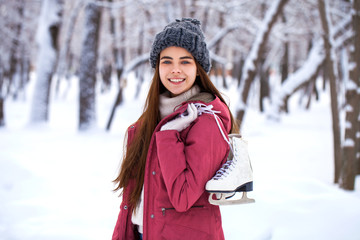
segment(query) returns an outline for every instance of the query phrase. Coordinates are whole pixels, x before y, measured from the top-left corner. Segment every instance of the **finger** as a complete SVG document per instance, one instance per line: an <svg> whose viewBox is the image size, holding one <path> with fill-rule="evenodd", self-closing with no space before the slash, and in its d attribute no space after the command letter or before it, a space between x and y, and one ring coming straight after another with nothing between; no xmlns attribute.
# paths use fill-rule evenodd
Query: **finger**
<svg viewBox="0 0 360 240"><path fill-rule="evenodd" d="M194 104L190 103L189 103L187 107L187 112L188 110L189 114L193 112L193 108L192 105Z"/></svg>
<svg viewBox="0 0 360 240"><path fill-rule="evenodd" d="M196 119L197 117L197 112L198 112L196 107L193 103L189 104L191 105L192 111L192 115L193 119Z"/></svg>
<svg viewBox="0 0 360 240"><path fill-rule="evenodd" d="M192 103L188 104L187 109L188 115L187 116L188 118L192 118L193 114L193 109L191 105L193 104L190 104Z"/></svg>

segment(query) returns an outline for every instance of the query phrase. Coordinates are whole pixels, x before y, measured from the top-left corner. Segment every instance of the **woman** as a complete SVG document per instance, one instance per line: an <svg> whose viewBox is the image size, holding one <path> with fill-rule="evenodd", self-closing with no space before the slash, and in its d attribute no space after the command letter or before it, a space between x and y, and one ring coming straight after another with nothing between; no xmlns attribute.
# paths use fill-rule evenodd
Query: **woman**
<svg viewBox="0 0 360 240"><path fill-rule="evenodd" d="M210 70L210 60L204 37L200 27L200 22L194 19L183 18L167 25L163 31L157 34L151 49L150 62L155 71L146 101L144 111L136 123L128 128L127 137L127 146L119 175L114 181L117 185L116 190L123 189L119 216L115 228L112 239L118 240L143 239L147 240L154 239L195 239L199 240L224 239L219 207L209 204L208 199L209 194L205 191L205 184L210 179L226 160L229 149L220 132L213 115L207 114L198 114L199 103L203 105L211 106L221 120L221 126L224 132L236 132L238 129L226 103L219 92L211 82L207 74Z"/></svg>

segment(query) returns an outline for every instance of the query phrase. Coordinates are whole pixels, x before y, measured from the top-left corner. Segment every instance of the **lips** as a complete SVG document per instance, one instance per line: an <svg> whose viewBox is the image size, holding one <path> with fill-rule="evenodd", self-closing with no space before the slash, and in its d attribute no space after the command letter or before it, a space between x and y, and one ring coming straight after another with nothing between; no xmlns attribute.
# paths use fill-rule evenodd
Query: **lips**
<svg viewBox="0 0 360 240"><path fill-rule="evenodd" d="M169 78L168 80L173 83L179 83L185 81L185 78Z"/></svg>

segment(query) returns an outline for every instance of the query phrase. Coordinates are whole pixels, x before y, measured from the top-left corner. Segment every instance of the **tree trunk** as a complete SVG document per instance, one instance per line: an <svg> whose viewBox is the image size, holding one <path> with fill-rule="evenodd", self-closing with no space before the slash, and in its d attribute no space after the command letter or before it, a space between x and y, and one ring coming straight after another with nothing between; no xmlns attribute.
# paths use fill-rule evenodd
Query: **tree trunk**
<svg viewBox="0 0 360 240"><path fill-rule="evenodd" d="M4 72L2 62L0 57L0 127L6 126L5 125L4 108L4 101L3 90L4 76Z"/></svg>
<svg viewBox="0 0 360 240"><path fill-rule="evenodd" d="M288 0L278 0L274 1L270 8L267 12L264 19L259 31L253 44L249 54L245 62L242 78L240 82L240 87L239 91L240 99L240 103L237 107L237 115L236 117L239 122L240 127L245 113L247 101L250 89L251 84L255 76L256 70L260 57L263 52L266 43L271 30L277 18L280 14L287 1Z"/></svg>
<svg viewBox="0 0 360 240"><path fill-rule="evenodd" d="M5 126L4 111L4 99L1 95L0 98L0 127L1 127Z"/></svg>
<svg viewBox="0 0 360 240"><path fill-rule="evenodd" d="M224 65L220 65L216 63L213 61L214 66L216 66L216 72L215 70L216 77L219 77L219 75L222 79L222 84L225 89L227 89L228 88L226 80L226 66ZM219 21L219 28L222 29L224 28L225 21L224 18L224 12L220 12ZM219 44L217 44L214 50L216 56L219 53L221 46L219 41Z"/></svg>
<svg viewBox="0 0 360 240"><path fill-rule="evenodd" d="M69 23L69 26L66 33L63 34L65 34L65 38L61 47L60 46L59 55L59 59L58 61L56 73L57 77L55 90L57 95L59 92L60 84L62 77L69 78L70 73L70 69L72 65L72 55L70 50L70 46L72 39L74 36L74 32L76 24L77 18L79 15L80 10L82 9L84 4L85 4L84 1L77 1L71 11L69 18L67 19Z"/></svg>
<svg viewBox="0 0 360 240"><path fill-rule="evenodd" d="M316 90L316 80L317 76L315 76L315 77L311 79L307 87L306 92L307 101L305 107L306 110L309 110L311 105L312 95L316 92L315 88Z"/></svg>
<svg viewBox="0 0 360 240"><path fill-rule="evenodd" d="M304 92L304 96L303 94L304 99L306 96L307 100L306 105L305 104L305 108L307 111L310 107L312 98L313 91L314 93L316 88L316 83L317 75L316 73L310 80L305 87ZM313 41L311 38L309 41L308 52L310 52L313 46ZM300 98L300 102L301 100L303 98Z"/></svg>
<svg viewBox="0 0 360 240"><path fill-rule="evenodd" d="M357 89L355 88L355 84L351 83L351 87L346 90L346 107L345 140L343 146L342 158L343 164L341 169L340 182L340 187L344 189L350 190L354 190L355 179L356 173L356 140L357 124L357 120L359 113L358 109L359 105L357 94ZM352 81L352 79L349 80Z"/></svg>
<svg viewBox="0 0 360 240"><path fill-rule="evenodd" d="M288 71L289 63L289 44L287 40L286 41L284 44L284 54L282 58L281 67L281 83L285 83L284 82L288 77L289 69ZM284 103L284 107L286 114L288 111L288 103L286 100ZM286 22L286 20L283 14L283 22L287 23Z"/></svg>
<svg viewBox="0 0 360 240"><path fill-rule="evenodd" d="M240 56L242 57L238 60L239 61L235 63L237 67L237 69L235 73L236 74L237 86L239 87L241 83L241 78L243 74L243 69L245 61L243 56Z"/></svg>
<svg viewBox="0 0 360 240"><path fill-rule="evenodd" d="M22 92L25 97L25 88L27 83L29 82L30 78L30 61L29 57L23 57L21 61L21 82L20 89ZM26 54L25 46L23 46L22 53L23 51L23 56L27 55Z"/></svg>
<svg viewBox="0 0 360 240"><path fill-rule="evenodd" d="M118 56L116 61L117 67L117 74L119 82L119 91L122 93L119 95L118 104L121 104L123 101L123 96L122 92L125 85L124 82L126 79L122 78L125 66L125 49L123 48L122 47L119 51L119 56ZM121 41L120 39L121 42L125 42L126 36L125 37L126 30L126 26L125 9L123 8L121 13L120 32L121 38L120 36Z"/></svg>
<svg viewBox="0 0 360 240"><path fill-rule="evenodd" d="M125 77L130 71L134 71L136 68L149 61L149 59L150 53L146 53L136 58L126 65L123 72L121 76L121 79ZM122 97L122 87L120 87L118 92L114 103L112 109L106 126L106 130L109 131L115 114L116 109L119 104L119 101Z"/></svg>
<svg viewBox="0 0 360 240"><path fill-rule="evenodd" d="M97 60L98 42L101 11L100 7L93 3L88 3L85 9L85 23L80 64L79 81L80 79L79 108L79 130L88 130L94 127L96 121L95 100L95 88L96 78Z"/></svg>
<svg viewBox="0 0 360 240"><path fill-rule="evenodd" d="M265 60L266 59L262 59L259 67L259 71L260 87L260 94L259 101L260 111L263 112L265 111L264 106L264 99L267 97L269 97L269 68L264 66L266 65L264 64Z"/></svg>
<svg viewBox="0 0 360 240"><path fill-rule="evenodd" d="M360 175L360 111L360 105L359 107L360 101L360 48L359 44L360 40L360 1L355 1L355 0L351 3L353 3L353 9L352 13L353 13L352 17L353 29L354 34L355 34L353 42L354 46L354 53L353 58L356 65L354 66L353 71L353 78L354 82L357 82L357 100L355 101L357 105L358 106L354 109L357 109L358 117L356 123L353 123L357 126L356 135L355 147L356 151L356 175Z"/></svg>
<svg viewBox="0 0 360 240"><path fill-rule="evenodd" d="M144 81L144 75L145 71L144 67L140 66L136 71L136 78L138 82L137 85L135 94L135 98L136 100L139 96L141 92L141 88ZM137 50L137 55L139 55L139 56L143 54L144 50L143 45L144 47L145 34L144 27L145 23L142 23L139 32L139 46Z"/></svg>
<svg viewBox="0 0 360 240"><path fill-rule="evenodd" d="M106 92L110 89L111 85L112 67L112 66L111 62L105 61L102 66L100 71L102 79L101 88L101 93L105 93Z"/></svg>
<svg viewBox="0 0 360 240"><path fill-rule="evenodd" d="M289 43L288 38L287 40L288 35L286 32L285 34L286 39L285 37L284 48L284 52L281 61L281 83L282 83L288 78L289 68ZM282 21L285 25L287 21L285 15L285 14L282 14Z"/></svg>
<svg viewBox="0 0 360 240"><path fill-rule="evenodd" d="M111 85L111 80L114 67L117 73L118 72L118 68L122 68L122 63L119 62L120 53L119 49L119 38L120 40L119 31L119 9L117 8L111 8L110 10L109 21L110 19L109 29L111 37L111 42L112 60L109 60L110 57L106 57L106 59L102 65L101 67L102 83L102 92L106 91L106 90L110 89ZM113 3L113 0L108 0L109 3Z"/></svg>
<svg viewBox="0 0 360 240"><path fill-rule="evenodd" d="M20 85L20 81L21 77L20 69L21 59L20 61L21 55L21 41L20 43L22 28L22 23L18 22L20 23L15 24L14 28L15 30L15 37L12 41L10 51L10 64L9 73L10 79L9 90L12 95L13 99L17 99ZM24 0L20 0L16 8L20 18L22 19L24 14Z"/></svg>
<svg viewBox="0 0 360 240"><path fill-rule="evenodd" d="M31 122L36 123L44 122L48 121L50 92L51 80L55 70L58 52L58 45L57 43L61 25L61 18L63 10L63 0L44 0L43 3L39 23L37 39L39 46L39 50L37 64L37 77L35 86L30 119Z"/></svg>
<svg viewBox="0 0 360 240"><path fill-rule="evenodd" d="M2 89L4 80L3 69L1 65L1 58L0 61L0 128L4 126L5 126L4 108L4 98Z"/></svg>
<svg viewBox="0 0 360 240"><path fill-rule="evenodd" d="M360 22L360 18L359 14L360 10L360 1L353 1L353 11L352 19L354 36L353 39L350 58L351 66L350 64L349 83L347 83L346 98L346 119L345 140L343 146L343 166L341 170L340 183L341 188L349 190L354 190L355 184L355 177L357 174L358 168L358 156L357 154L359 146L359 123L359 118L360 100L359 93L360 86L359 82L360 74L360 48L359 44L360 38L359 32Z"/></svg>
<svg viewBox="0 0 360 240"><path fill-rule="evenodd" d="M339 179L340 175L340 171L342 163L341 148L341 141L339 115L339 111L338 106L336 81L337 81L335 73L336 66L332 58L334 51L332 44L334 42L332 38L333 34L330 32L331 28L331 24L329 14L328 3L323 0L318 0L318 9L320 14L320 18L322 26L324 33L323 40L324 38L324 45L326 57L326 61L328 68L328 72L330 84L331 101L332 119L333 138L334 154L335 171L334 178L334 182L337 183Z"/></svg>
<svg viewBox="0 0 360 240"><path fill-rule="evenodd" d="M266 60L264 52L265 53L266 51L264 46L264 50L260 57L258 68L258 72L257 73L259 77L260 86L259 103L260 112L264 112L264 98L269 96L269 92L268 75L269 74L268 69L269 68L265 67L265 60ZM262 3L261 6L261 17L264 18L266 11L266 7L265 3ZM284 14L281 15L284 16Z"/></svg>
<svg viewBox="0 0 360 240"><path fill-rule="evenodd" d="M329 77L328 76L328 68L327 63L325 60L324 63L322 67L322 77L323 81L322 88L324 92L326 89L326 84Z"/></svg>

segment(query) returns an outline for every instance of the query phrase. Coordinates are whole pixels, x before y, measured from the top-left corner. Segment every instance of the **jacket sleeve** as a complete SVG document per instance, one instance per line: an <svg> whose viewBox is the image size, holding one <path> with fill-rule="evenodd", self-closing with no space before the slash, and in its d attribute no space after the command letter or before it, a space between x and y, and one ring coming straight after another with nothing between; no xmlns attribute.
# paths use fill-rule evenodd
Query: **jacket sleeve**
<svg viewBox="0 0 360 240"><path fill-rule="evenodd" d="M187 211L194 204L204 192L206 183L214 174L219 168L223 160L226 158L229 148L222 136L213 116L204 114L196 119L188 132L186 139L182 142L179 131L174 130L160 131L156 133L157 154L159 159L160 167L168 194L171 202L175 209L179 212Z"/></svg>

